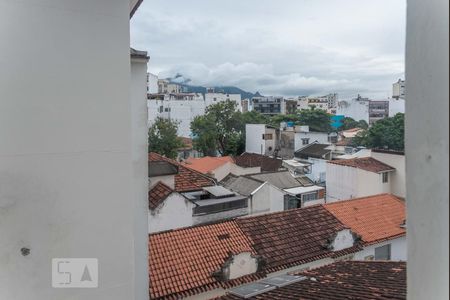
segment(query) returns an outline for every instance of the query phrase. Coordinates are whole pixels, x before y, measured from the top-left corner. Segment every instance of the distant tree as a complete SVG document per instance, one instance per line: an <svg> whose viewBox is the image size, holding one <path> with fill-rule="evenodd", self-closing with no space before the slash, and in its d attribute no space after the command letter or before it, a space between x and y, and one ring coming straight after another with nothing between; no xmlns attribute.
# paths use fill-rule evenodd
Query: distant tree
<svg viewBox="0 0 450 300"><path fill-rule="evenodd" d="M277 115L270 117L267 123L270 125L278 128L282 122L292 122L295 124L300 124L300 116L297 114L292 114L286 115L281 114Z"/></svg>
<svg viewBox="0 0 450 300"><path fill-rule="evenodd" d="M312 107L312 110L302 110L298 112L299 122L302 125L308 125L311 131L326 132L331 132L332 130L330 118L332 117L326 111Z"/></svg>
<svg viewBox="0 0 450 300"><path fill-rule="evenodd" d="M386 118L378 121L373 124L370 128L362 132L358 133L356 137L354 137L352 141L354 145L363 146L369 148L383 148L402 151L404 150L404 114L399 113L392 117Z"/></svg>
<svg viewBox="0 0 450 300"><path fill-rule="evenodd" d="M177 154L177 149L181 148L183 144L182 140L177 136L178 123L170 120L158 117L153 125L149 128L148 135L148 152L155 152L165 156L169 158L176 158Z"/></svg>
<svg viewBox="0 0 450 300"><path fill-rule="evenodd" d="M354 128L368 129L368 125L366 121L364 120L357 121L352 118L348 117L345 117L342 121L343 125L338 129L342 130L346 130Z"/></svg>
<svg viewBox="0 0 450 300"><path fill-rule="evenodd" d="M245 128L245 124L267 124L268 122L268 118L260 113L255 111L250 111L241 114L241 120Z"/></svg>
<svg viewBox="0 0 450 300"><path fill-rule="evenodd" d="M213 156L217 152L222 155L238 155L242 146L245 127L241 113L236 111L237 103L230 101L226 101L208 106L204 115L196 117L191 124L191 130L194 136L193 142L196 149L204 153L204 154Z"/></svg>

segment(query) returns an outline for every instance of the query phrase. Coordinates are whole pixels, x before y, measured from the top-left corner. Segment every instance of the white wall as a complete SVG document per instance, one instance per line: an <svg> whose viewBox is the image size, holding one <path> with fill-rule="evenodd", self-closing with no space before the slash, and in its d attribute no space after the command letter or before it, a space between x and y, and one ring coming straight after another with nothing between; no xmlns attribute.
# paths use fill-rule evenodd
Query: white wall
<svg viewBox="0 0 450 300"><path fill-rule="evenodd" d="M158 93L158 76L151 73L148 73L147 91L149 93L153 93L151 94Z"/></svg>
<svg viewBox="0 0 450 300"><path fill-rule="evenodd" d="M250 214L256 214L272 212L283 211L284 209L284 198L285 192L284 192L271 184L266 182L263 186L258 189L254 193L251 197L251 207L249 202Z"/></svg>
<svg viewBox="0 0 450 300"><path fill-rule="evenodd" d="M449 175L448 171L449 159L449 84L449 1L445 0L408 0L407 24L406 61L406 150L407 189L408 263L408 300L429 299L449 299L449 185Z"/></svg>
<svg viewBox="0 0 450 300"><path fill-rule="evenodd" d="M246 124L246 152L250 153L263 154L264 154L265 148L265 142L262 138L263 134L265 134L265 124Z"/></svg>
<svg viewBox="0 0 450 300"><path fill-rule="evenodd" d="M393 117L394 116L398 113L405 113L405 100L403 99L398 99L393 98L389 99L389 117Z"/></svg>
<svg viewBox="0 0 450 300"><path fill-rule="evenodd" d="M326 186L326 196L327 202L333 202L339 200L355 198L358 194L357 185L358 185L357 170L356 168L345 167L335 164L327 163L326 168L327 177Z"/></svg>
<svg viewBox="0 0 450 300"><path fill-rule="evenodd" d="M391 261L407 261L407 244L406 237L404 236L398 238L386 241L379 243L373 245L365 246L363 250L355 254L354 260L364 260L368 256L375 256L375 248L383 246L390 244L391 246Z"/></svg>
<svg viewBox="0 0 450 300"><path fill-rule="evenodd" d="M148 124L151 125L157 117L168 119L179 122L178 127L178 135L181 137L191 137L191 131L190 126L195 117L201 115L205 114L205 103L202 97L197 97L193 100L153 100L155 99L148 100L148 114L149 120ZM159 109L162 105L163 108L163 112L159 113ZM165 111L166 108L171 110L169 111Z"/></svg>
<svg viewBox="0 0 450 300"><path fill-rule="evenodd" d="M369 122L369 102L367 101L358 101L355 99L351 99L353 100L348 100L338 101L336 113L336 115L343 115L347 117L351 117L357 121L361 120L365 120L368 124Z"/></svg>
<svg viewBox="0 0 450 300"><path fill-rule="evenodd" d="M392 173L389 174L389 180L386 184L382 182L382 174L375 173L355 168L328 163L326 167L327 175L326 188L327 186L327 202L333 202L339 200L343 200L374 195L385 193L391 193L391 186L390 182Z"/></svg>
<svg viewBox="0 0 450 300"><path fill-rule="evenodd" d="M382 162L395 168L395 172L390 173L389 177L391 188L391 193L397 196L402 197L406 197L406 178L405 159L405 155L399 155L384 153L372 152L371 155L374 158Z"/></svg>
<svg viewBox="0 0 450 300"><path fill-rule="evenodd" d="M241 112L242 112L241 94L234 94L214 93L206 93L205 96L205 102L206 106L207 106L221 102L224 102L228 100L236 102L237 106L236 109Z"/></svg>
<svg viewBox="0 0 450 300"><path fill-rule="evenodd" d="M134 180L143 169L133 167L133 161L140 160L132 152L132 127L130 94L129 1L89 0L78 1L64 0L18 1L0 0L0 250L0 299L15 299L148 299L148 283L143 286L136 285L142 267L136 265L147 265L147 257L141 257L143 250L134 247L149 238L138 234L134 217L138 216ZM60 258L99 258L99 289L55 289L51 287L51 259ZM31 253L27 256L21 256L21 247L30 247Z"/></svg>
<svg viewBox="0 0 450 300"><path fill-rule="evenodd" d="M153 211L147 208L148 214L148 232L150 233L185 227L194 225L192 214L192 209L196 206L181 195L177 193L171 193L165 200L158 208Z"/></svg>
<svg viewBox="0 0 450 300"><path fill-rule="evenodd" d="M133 219L135 223L135 232L140 236L147 237L148 220L146 212L148 209L148 153L147 102L146 80L147 70L147 59L141 58L131 58L131 89L130 93L131 99L132 127L132 144L133 186L135 213ZM142 299L148 295L148 291L140 287L148 285L148 266L142 263L148 256L148 238L134 239L134 245L136 253L135 260L136 271L135 272L135 286L140 292L137 298Z"/></svg>
<svg viewBox="0 0 450 300"><path fill-rule="evenodd" d="M312 164L311 168L310 166L311 172L310 174L305 174L309 179L315 182L321 182L326 181L326 174L327 160L314 158L310 158L309 157L308 162L312 163Z"/></svg>
<svg viewBox="0 0 450 300"><path fill-rule="evenodd" d="M317 141L321 144L330 144L328 141L328 133L322 132L297 132L295 133L294 142L294 150L296 151L308 145L302 145L302 138L309 138L309 144L311 144L315 141Z"/></svg>

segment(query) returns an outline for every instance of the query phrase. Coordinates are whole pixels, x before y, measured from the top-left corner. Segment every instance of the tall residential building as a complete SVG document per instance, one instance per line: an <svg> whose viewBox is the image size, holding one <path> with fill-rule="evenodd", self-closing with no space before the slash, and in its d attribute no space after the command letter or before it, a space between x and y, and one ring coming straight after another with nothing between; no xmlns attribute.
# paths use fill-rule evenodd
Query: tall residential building
<svg viewBox="0 0 450 300"><path fill-rule="evenodd" d="M371 125L377 121L385 118L389 117L389 101L387 100L385 101L370 101L369 104L369 125Z"/></svg>
<svg viewBox="0 0 450 300"><path fill-rule="evenodd" d="M154 74L150 73L147 73L147 93L154 94L154 93L158 93L158 76Z"/></svg>
<svg viewBox="0 0 450 300"><path fill-rule="evenodd" d="M242 111L241 94L230 94L214 92L213 90L209 89L209 90L205 95L205 105L207 106L221 102L230 101L234 101L237 105L237 110Z"/></svg>
<svg viewBox="0 0 450 300"><path fill-rule="evenodd" d="M398 99L405 99L405 80L399 79L398 81L393 84L393 90L392 97Z"/></svg>
<svg viewBox="0 0 450 300"><path fill-rule="evenodd" d="M286 107L285 106L285 102L283 97L278 97L270 96L266 97L262 96L256 96L251 99L253 110L262 114L267 115L271 115L284 114L285 112Z"/></svg>
<svg viewBox="0 0 450 300"><path fill-rule="evenodd" d="M165 79L158 79L158 93L163 94L177 93L181 93L184 91L182 86L178 84L174 83L171 83L169 80Z"/></svg>
<svg viewBox="0 0 450 300"><path fill-rule="evenodd" d="M177 94L155 94L149 95L147 103L148 107L148 120L149 126L159 117L178 122L178 136L187 138L192 137L190 126L195 117L205 114L206 105L202 94L192 93L179 93Z"/></svg>

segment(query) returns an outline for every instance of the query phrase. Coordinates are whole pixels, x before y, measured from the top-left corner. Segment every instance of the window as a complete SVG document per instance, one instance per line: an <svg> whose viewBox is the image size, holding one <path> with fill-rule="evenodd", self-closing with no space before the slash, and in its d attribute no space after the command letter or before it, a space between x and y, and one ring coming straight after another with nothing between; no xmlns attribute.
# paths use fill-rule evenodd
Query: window
<svg viewBox="0 0 450 300"><path fill-rule="evenodd" d="M241 200L233 201L221 203L205 206L198 206L194 208L193 209L193 215L202 215L216 213L232 210L244 208L248 207L248 201L247 199L243 199Z"/></svg>
<svg viewBox="0 0 450 300"><path fill-rule="evenodd" d="M308 138L304 138L300 139L302 140L302 145L308 145L309 144L309 140L311 139Z"/></svg>
<svg viewBox="0 0 450 300"><path fill-rule="evenodd" d="M317 200L317 192L313 192L315 193L303 194L302 197L303 202L314 201L312 200Z"/></svg>
<svg viewBox="0 0 450 300"><path fill-rule="evenodd" d="M170 112L170 108L165 108L164 111L166 112Z"/></svg>
<svg viewBox="0 0 450 300"><path fill-rule="evenodd" d="M389 179L389 173L385 172L386 173L382 173L382 182L384 183L388 183Z"/></svg>
<svg viewBox="0 0 450 300"><path fill-rule="evenodd" d="M284 195L284 210L288 210L291 209L300 208L300 203L299 199L295 196L291 195Z"/></svg>
<svg viewBox="0 0 450 300"><path fill-rule="evenodd" d="M162 113L164 108L162 107L164 106L160 106L159 109L159 113Z"/></svg>
<svg viewBox="0 0 450 300"><path fill-rule="evenodd" d="M391 258L391 245L389 244L387 245L375 248L375 260L390 260Z"/></svg>
<svg viewBox="0 0 450 300"><path fill-rule="evenodd" d="M272 140L273 138L273 134L263 134L263 140Z"/></svg>

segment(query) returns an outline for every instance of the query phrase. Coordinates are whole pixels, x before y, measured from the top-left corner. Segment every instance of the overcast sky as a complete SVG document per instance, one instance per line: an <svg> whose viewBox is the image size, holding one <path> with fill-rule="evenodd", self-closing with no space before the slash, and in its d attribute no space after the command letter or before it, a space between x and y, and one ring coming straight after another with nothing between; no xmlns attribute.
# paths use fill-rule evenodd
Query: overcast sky
<svg viewBox="0 0 450 300"><path fill-rule="evenodd" d="M149 71L162 78L171 77L178 73L192 80L191 84L207 86L236 86L253 93L257 91L265 95L297 96L302 95L318 95L333 92L339 93L341 98L353 97L359 93L374 98L383 98L391 95L392 83L404 77L404 55L406 12L406 0L145 0L131 21L131 43L134 48L148 51L150 56Z"/></svg>

